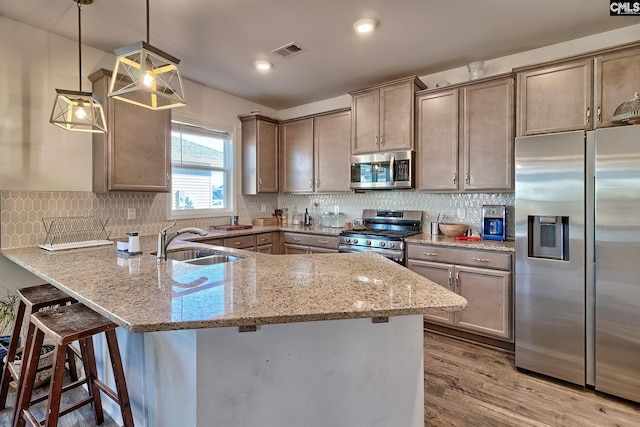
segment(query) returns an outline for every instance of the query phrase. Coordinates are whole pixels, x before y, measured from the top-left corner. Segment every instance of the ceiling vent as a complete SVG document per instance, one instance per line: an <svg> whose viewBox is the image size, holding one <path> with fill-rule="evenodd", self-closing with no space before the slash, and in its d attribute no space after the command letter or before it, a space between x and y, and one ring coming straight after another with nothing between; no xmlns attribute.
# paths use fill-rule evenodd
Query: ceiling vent
<svg viewBox="0 0 640 427"><path fill-rule="evenodd" d="M285 45L271 51L271 52L279 55L285 58L289 58L297 54L304 52L307 48L303 46L296 42L292 42Z"/></svg>

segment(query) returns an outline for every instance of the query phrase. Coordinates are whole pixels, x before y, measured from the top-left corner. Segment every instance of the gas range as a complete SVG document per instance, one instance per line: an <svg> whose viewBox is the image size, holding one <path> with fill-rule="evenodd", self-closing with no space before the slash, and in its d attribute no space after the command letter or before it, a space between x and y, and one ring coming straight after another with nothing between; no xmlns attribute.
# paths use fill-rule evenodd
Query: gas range
<svg viewBox="0 0 640 427"><path fill-rule="evenodd" d="M422 211L406 211L365 209L363 212L363 230L346 230L340 233L340 252L376 252L384 256L404 265L404 238L422 232Z"/></svg>

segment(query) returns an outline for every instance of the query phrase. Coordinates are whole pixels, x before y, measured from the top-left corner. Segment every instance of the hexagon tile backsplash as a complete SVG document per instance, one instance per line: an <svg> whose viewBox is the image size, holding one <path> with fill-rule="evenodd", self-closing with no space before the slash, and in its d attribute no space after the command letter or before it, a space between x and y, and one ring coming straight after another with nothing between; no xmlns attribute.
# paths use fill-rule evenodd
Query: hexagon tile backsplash
<svg viewBox="0 0 640 427"><path fill-rule="evenodd" d="M111 238L124 238L127 232L137 231L142 235L154 234L167 225L167 205L170 195L150 193L38 192L34 191L0 191L0 248L12 248L38 245L44 243L45 235L42 217L97 216L108 221L106 228ZM287 194L268 194L253 196L237 195L236 214L240 216L240 224L250 224L253 218L269 216L276 208L289 208L290 215L295 207L303 213L306 207L312 214L314 205L318 205L318 212L333 211L337 205L339 211L345 213L348 221L360 217L364 208L402 209L422 210L425 223L439 214L450 216L452 222L468 224L474 232L480 232L481 210L483 204L503 204L507 206L507 236L513 238L514 195L510 193L473 193L429 194L410 191L379 191L361 193L299 195ZM193 226L206 229L212 225L229 224L228 216L212 218L179 220L177 227ZM127 220L127 208L136 208L136 219Z"/></svg>

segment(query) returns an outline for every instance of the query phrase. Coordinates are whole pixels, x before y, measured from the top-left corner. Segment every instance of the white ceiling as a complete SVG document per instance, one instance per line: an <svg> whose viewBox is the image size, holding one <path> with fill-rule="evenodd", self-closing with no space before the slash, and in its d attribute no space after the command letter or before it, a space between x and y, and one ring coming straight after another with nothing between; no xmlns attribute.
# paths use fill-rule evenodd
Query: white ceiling
<svg viewBox="0 0 640 427"><path fill-rule="evenodd" d="M350 91L408 75L425 75L461 66L476 60L485 60L639 23L638 17L609 17L608 1L601 0L239 0L150 0L150 43L181 60L181 69L184 77L277 110L342 95ZM93 4L82 7L82 35L83 43L107 52L146 38L145 0L95 0ZM0 15L77 41L77 4L72 0L0 0ZM352 24L363 17L374 17L380 24L374 33L365 37L354 34ZM285 59L270 51L294 40L306 47L307 52ZM257 73L252 64L259 59L266 59L275 65L269 74Z"/></svg>

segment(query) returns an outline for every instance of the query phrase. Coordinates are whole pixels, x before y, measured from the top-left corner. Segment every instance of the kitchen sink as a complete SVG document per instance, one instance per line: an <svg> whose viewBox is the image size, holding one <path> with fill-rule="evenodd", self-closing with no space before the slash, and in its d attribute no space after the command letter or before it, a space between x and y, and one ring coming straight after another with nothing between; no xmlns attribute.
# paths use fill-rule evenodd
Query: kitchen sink
<svg viewBox="0 0 640 427"><path fill-rule="evenodd" d="M227 254L219 251L202 248L186 248L184 249L180 249L167 251L167 259L170 259L196 265L209 265L235 261L246 258L244 256ZM156 253L152 253L153 256Z"/></svg>

